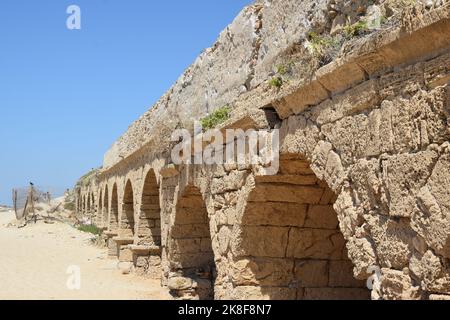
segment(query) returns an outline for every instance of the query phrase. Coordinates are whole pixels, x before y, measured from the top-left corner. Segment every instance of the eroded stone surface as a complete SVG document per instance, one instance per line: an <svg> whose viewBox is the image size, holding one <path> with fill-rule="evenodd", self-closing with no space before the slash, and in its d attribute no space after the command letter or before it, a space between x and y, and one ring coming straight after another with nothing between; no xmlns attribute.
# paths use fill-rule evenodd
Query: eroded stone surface
<svg viewBox="0 0 450 320"><path fill-rule="evenodd" d="M299 1L295 0L261 1L244 9L211 49L206 50L157 104L130 127L105 155L104 168L77 188L77 212L89 216L109 230L107 238L110 255L116 256L125 264L127 272L135 271L146 276L159 276L175 297L183 299L368 299L447 299L450 295L450 140L449 37L449 5L444 1L428 6L420 3L404 8L395 1ZM251 164L201 165L175 165L171 163L169 137L175 128L192 129L192 122L223 105L232 106L232 116L222 127L280 129L280 170L275 176L260 175L264 168ZM346 21L373 23L380 14L388 17L388 24L372 28L350 38L342 38ZM326 50L318 56L311 46L311 31L324 38L342 41L340 51ZM112 240L117 236L129 238L135 245L148 246L148 253L135 255ZM378 270L380 275L371 293L365 282ZM267 83L274 77L282 77L282 88L273 88Z"/></svg>

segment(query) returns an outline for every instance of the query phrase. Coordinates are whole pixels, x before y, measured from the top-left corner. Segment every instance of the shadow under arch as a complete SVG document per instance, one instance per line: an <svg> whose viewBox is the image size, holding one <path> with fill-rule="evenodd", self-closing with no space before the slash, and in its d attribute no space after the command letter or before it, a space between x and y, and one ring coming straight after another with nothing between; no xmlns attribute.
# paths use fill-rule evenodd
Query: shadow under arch
<svg viewBox="0 0 450 320"><path fill-rule="evenodd" d="M122 209L122 213L120 221L120 236L125 237L133 237L135 232L134 208L134 199L133 188L132 184L130 180L128 180L125 186L123 198Z"/></svg>
<svg viewBox="0 0 450 320"><path fill-rule="evenodd" d="M189 185L184 190L182 196L178 199L175 218L169 232L169 237L168 252L172 277L172 282L169 278L169 288L174 296L184 298L198 298L202 300L209 300L214 299L214 284L216 276L216 270L207 210L205 202L199 189L195 186ZM184 283L179 279L188 280Z"/></svg>
<svg viewBox="0 0 450 320"><path fill-rule="evenodd" d="M138 245L161 246L161 211L159 193L159 187L154 170L150 170L145 177L141 199L141 209L137 233L138 233Z"/></svg>
<svg viewBox="0 0 450 320"><path fill-rule="evenodd" d="M86 201L86 212L85 214L89 216L90 216L91 212L91 195L92 194L88 193Z"/></svg>
<svg viewBox="0 0 450 320"><path fill-rule="evenodd" d="M109 218L109 231L113 232L117 232L119 227L118 208L118 188L116 183L115 182L112 189L111 198L111 202Z"/></svg>
<svg viewBox="0 0 450 320"><path fill-rule="evenodd" d="M234 245L234 263L233 274L234 296L240 299L309 300L341 300L370 299L370 293L363 282L353 278L353 263L349 260L345 245L345 240L340 230L337 215L333 208L336 197L332 190L323 182L318 179L311 169L308 161L296 154L285 154L280 157L280 170L277 175L256 177L254 187L249 195L240 219L240 231Z"/></svg>
<svg viewBox="0 0 450 320"><path fill-rule="evenodd" d="M102 216L103 208L103 196L102 191L100 188L98 191L99 198L98 201L98 205L96 215L95 213L96 226L101 227L103 223L102 219L103 215Z"/></svg>
<svg viewBox="0 0 450 320"><path fill-rule="evenodd" d="M103 201L101 217L102 221L102 225L104 228L108 228L108 222L109 204L109 194L108 185L106 185L103 192Z"/></svg>

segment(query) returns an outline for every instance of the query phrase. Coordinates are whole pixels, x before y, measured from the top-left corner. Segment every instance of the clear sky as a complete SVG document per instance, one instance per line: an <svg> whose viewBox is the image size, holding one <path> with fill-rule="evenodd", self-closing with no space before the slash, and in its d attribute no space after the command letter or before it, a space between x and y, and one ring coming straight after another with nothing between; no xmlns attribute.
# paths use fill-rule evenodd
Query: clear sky
<svg viewBox="0 0 450 320"><path fill-rule="evenodd" d="M214 43L220 33L251 0L218 1L214 0L162 0L1 0L0 5L0 204L11 204L11 188L26 186L30 180L39 185L62 189L72 187L78 178L92 168L101 166L104 154L111 144L174 83L187 66L191 64L203 49ZM81 30L70 30L66 29L67 7L73 3L81 8Z"/></svg>

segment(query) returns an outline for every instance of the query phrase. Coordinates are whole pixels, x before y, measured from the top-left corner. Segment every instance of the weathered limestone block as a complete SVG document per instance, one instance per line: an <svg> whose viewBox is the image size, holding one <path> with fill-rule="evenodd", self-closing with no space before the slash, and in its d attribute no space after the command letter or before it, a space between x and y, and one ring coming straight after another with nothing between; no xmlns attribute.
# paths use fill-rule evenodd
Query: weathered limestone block
<svg viewBox="0 0 450 320"><path fill-rule="evenodd" d="M122 246L120 247L119 256L119 261L122 262L133 262L133 253L131 249L127 246Z"/></svg>
<svg viewBox="0 0 450 320"><path fill-rule="evenodd" d="M340 229L345 239L347 240L354 236L356 228L363 224L363 212L360 207L356 207L354 204L353 197L354 192L347 183L343 188L341 192L338 196L334 206L336 212L340 223Z"/></svg>
<svg viewBox="0 0 450 320"><path fill-rule="evenodd" d="M336 213L331 205L310 205L308 211L305 224L304 225L305 228L314 228L336 230L339 224Z"/></svg>
<svg viewBox="0 0 450 320"><path fill-rule="evenodd" d="M313 81L308 84L304 86L292 93L277 101L273 104L278 113L280 118L284 119L293 114L299 114L307 108L308 106L315 105L329 98L330 94L326 88L318 81Z"/></svg>
<svg viewBox="0 0 450 320"><path fill-rule="evenodd" d="M372 215L364 215L367 223L365 226L369 231L371 238L375 244L375 249L379 263L383 267L401 270L408 266L413 248L413 240L416 233L412 229L407 219L398 220L376 214Z"/></svg>
<svg viewBox="0 0 450 320"><path fill-rule="evenodd" d="M244 258L233 263L231 267L231 277L234 285L239 286L288 286L293 280L293 276L292 271L294 267L294 260L267 258Z"/></svg>
<svg viewBox="0 0 450 320"><path fill-rule="evenodd" d="M429 296L429 299L435 301L450 301L450 295L434 295L434 294Z"/></svg>
<svg viewBox="0 0 450 320"><path fill-rule="evenodd" d="M343 251L345 244L341 233L335 230L307 229L291 228L289 235L289 243L287 249L286 256L301 259L305 258L316 259L324 259L341 260L343 255Z"/></svg>
<svg viewBox="0 0 450 320"><path fill-rule="evenodd" d="M388 193L389 201L387 205L389 208L389 215L395 217L412 217L417 195L421 187L425 185L430 174L430 168L432 168L438 159L438 154L436 151L428 150L412 154L401 154L396 156L390 157L381 162L383 173L383 179L386 186L387 184L386 192Z"/></svg>
<svg viewBox="0 0 450 320"><path fill-rule="evenodd" d="M247 174L247 171L235 171L231 172L230 174L221 178L217 178L213 179L211 186L211 194L219 194L240 189L244 185Z"/></svg>
<svg viewBox="0 0 450 320"><path fill-rule="evenodd" d="M297 176L301 177L314 175L314 172L311 170L309 162L305 160L300 160L299 156L295 155L293 159L288 156L284 157L282 156L280 160L280 173L276 176L284 176L288 175Z"/></svg>
<svg viewBox="0 0 450 320"><path fill-rule="evenodd" d="M275 287L269 287L247 286L238 286L233 289L232 293L232 297L236 300L241 300L245 301L252 300L295 300L297 296L297 288Z"/></svg>
<svg viewBox="0 0 450 320"><path fill-rule="evenodd" d="M180 225L192 225L206 223L207 221L207 217L203 214L199 214L199 208L197 207L184 207L186 208L182 208L182 210L178 210L176 220L177 218L177 224Z"/></svg>
<svg viewBox="0 0 450 320"><path fill-rule="evenodd" d="M447 150L447 153L441 156L434 167L433 171L426 184L420 191L414 212L412 216L412 226L425 240L428 245L437 253L446 258L450 258L450 166L450 155Z"/></svg>
<svg viewBox="0 0 450 320"><path fill-rule="evenodd" d="M424 255L414 255L410 262L409 268L414 275L419 279L421 279L421 288L425 291L446 294L450 291L450 271L444 263L443 259L438 257L431 251L427 251Z"/></svg>
<svg viewBox="0 0 450 320"><path fill-rule="evenodd" d="M422 298L422 292L420 287L412 285L414 284L410 276L402 271L399 271L387 269L382 269L382 273L381 280L380 289L383 299L388 300L418 300Z"/></svg>
<svg viewBox="0 0 450 320"><path fill-rule="evenodd" d="M284 257L286 253L286 249L288 241L289 228L285 227L248 226L242 226L233 230L232 241L231 246L233 254L237 257L245 256L268 257Z"/></svg>
<svg viewBox="0 0 450 320"><path fill-rule="evenodd" d="M450 79L450 53L442 56L428 62L424 63L424 76L426 85L430 88L434 88L438 86L444 85L448 83Z"/></svg>
<svg viewBox="0 0 450 320"><path fill-rule="evenodd" d="M346 244L349 256L354 265L354 270L353 270L355 278L360 280L364 280L371 276L369 272L369 268L377 265L377 260L375 252L373 246L368 238L359 238L351 237Z"/></svg>
<svg viewBox="0 0 450 320"><path fill-rule="evenodd" d="M282 175L278 174L280 175L270 176L259 176L255 179L257 183L282 183L296 185L313 185L317 184L318 180L316 176L312 174L308 175Z"/></svg>
<svg viewBox="0 0 450 320"><path fill-rule="evenodd" d="M315 186L281 185L265 184L261 184L250 193L248 201L255 202L286 202L290 203L313 204L318 204L320 201L324 191L321 187Z"/></svg>
<svg viewBox="0 0 450 320"><path fill-rule="evenodd" d="M325 169L327 164L329 153L333 150L333 145L329 142L324 141L320 140L316 145L311 157L312 161L311 162L311 168L317 176L319 180L324 180L325 176Z"/></svg>
<svg viewBox="0 0 450 320"><path fill-rule="evenodd" d="M301 298L305 300L365 300L369 299L370 295L369 290L362 288L306 288L302 297Z"/></svg>
<svg viewBox="0 0 450 320"><path fill-rule="evenodd" d="M280 149L283 154L294 154L307 155L312 154L319 139L319 134L320 132L318 128L312 121L308 120L300 114L299 116L292 116L283 121L280 131ZM280 173L293 174L290 170L286 172L282 168Z"/></svg>
<svg viewBox="0 0 450 320"><path fill-rule="evenodd" d="M350 116L356 113L362 112L380 104L380 99L378 93L378 84L376 80L371 80L363 83L340 95L338 95L330 99L311 109L311 112L316 122L321 125L337 121L347 116Z"/></svg>
<svg viewBox="0 0 450 320"><path fill-rule="evenodd" d="M362 281L358 280L353 277L353 263L348 260L342 260L338 261L330 261L329 264L329 283L328 283L330 287L347 287L347 288L351 287L366 288L366 281Z"/></svg>
<svg viewBox="0 0 450 320"><path fill-rule="evenodd" d="M342 92L364 81L366 77L365 71L356 63L346 63L345 61L341 61L338 59L317 70L316 75L317 79L326 89L334 94Z"/></svg>
<svg viewBox="0 0 450 320"><path fill-rule="evenodd" d="M333 148L339 152L343 165L348 165L354 162L354 159L362 157L368 141L367 116L361 114L350 117L346 117L331 124L326 124L322 126L322 131L332 144Z"/></svg>
<svg viewBox="0 0 450 320"><path fill-rule="evenodd" d="M118 255L118 247L116 242L111 238L110 237L107 241L108 251L108 256L113 257L117 257Z"/></svg>
<svg viewBox="0 0 450 320"><path fill-rule="evenodd" d="M170 247L172 252L176 254L179 253L196 253L201 252L201 238L192 238L188 239L173 239L170 243Z"/></svg>
<svg viewBox="0 0 450 320"><path fill-rule="evenodd" d="M407 67L398 71L387 74L380 77L380 95L382 99L393 99L398 96L405 95L409 93L413 93L423 87L424 83L424 75L423 64L419 63L412 66Z"/></svg>
<svg viewBox="0 0 450 320"><path fill-rule="evenodd" d="M359 114L343 118L333 123L328 123L322 126L322 133L326 136L340 156L344 166L352 164L356 159L371 156L378 156L384 153L418 151L426 147L431 143L442 143L448 140L449 134L446 128L449 115L445 108L445 89L441 87L429 92L419 91L409 99L398 97L391 101L386 100L382 102L381 107L372 111L368 114Z"/></svg>
<svg viewBox="0 0 450 320"><path fill-rule="evenodd" d="M194 268L200 265L208 265L211 260L212 253L207 253L202 252L198 253L185 253L181 254L177 253L173 253L169 254L169 259L170 265L173 269L177 269Z"/></svg>
<svg viewBox="0 0 450 320"><path fill-rule="evenodd" d="M365 212L380 211L385 214L389 211L387 198L389 194L385 189L386 189L382 179L382 173L380 169L380 161L377 159L365 160L367 159L359 159L352 167L349 173L349 177L352 182L351 186L353 190L353 198L355 199L354 203L357 202L359 208Z"/></svg>
<svg viewBox="0 0 450 320"><path fill-rule="evenodd" d="M308 205L304 204L290 203L268 203L248 202L240 222L243 225L252 225L256 226L260 225L281 226L290 226L303 227L305 222L306 214L308 210ZM313 213L318 211L313 209Z"/></svg>
<svg viewBox="0 0 450 320"><path fill-rule="evenodd" d="M231 234L232 232L230 227L226 226L222 226L219 231L217 235L217 239L215 243L213 243L213 248L215 244L218 247L213 251L216 252L222 255L226 253L228 251L230 243L231 238Z"/></svg>
<svg viewBox="0 0 450 320"><path fill-rule="evenodd" d="M295 269L294 273L298 286L303 288L307 288L328 287L328 277L329 263L328 261L310 260L297 260L295 263Z"/></svg>
<svg viewBox="0 0 450 320"><path fill-rule="evenodd" d="M172 235L173 238L178 239L189 238L202 237L209 234L208 225L206 224L191 224L187 225L175 225L173 226L171 231Z"/></svg>
<svg viewBox="0 0 450 320"><path fill-rule="evenodd" d="M168 288L171 290L182 290L191 289L193 286L193 281L191 278L181 277L173 277L175 278L170 278L168 281Z"/></svg>

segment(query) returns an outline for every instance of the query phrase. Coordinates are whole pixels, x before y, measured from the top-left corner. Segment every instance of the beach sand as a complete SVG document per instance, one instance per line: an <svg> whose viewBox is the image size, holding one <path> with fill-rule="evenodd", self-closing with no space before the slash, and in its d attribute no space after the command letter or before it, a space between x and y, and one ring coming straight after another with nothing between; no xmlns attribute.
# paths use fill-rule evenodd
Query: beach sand
<svg viewBox="0 0 450 320"><path fill-rule="evenodd" d="M41 221L36 224L30 224L23 228L8 225L16 219L13 211L1 211L0 216L0 300L122 300L126 299L135 300L153 300L170 299L168 291L160 286L160 281L146 279L133 275L122 275L117 268L117 260L108 258L106 249L96 247L89 242L92 235L81 232L67 224L61 223L47 224ZM76 273L67 274L70 266L77 266L70 271L80 270L81 286L79 290L70 290L67 285Z"/></svg>

